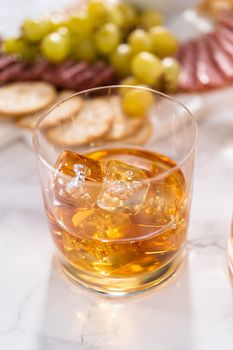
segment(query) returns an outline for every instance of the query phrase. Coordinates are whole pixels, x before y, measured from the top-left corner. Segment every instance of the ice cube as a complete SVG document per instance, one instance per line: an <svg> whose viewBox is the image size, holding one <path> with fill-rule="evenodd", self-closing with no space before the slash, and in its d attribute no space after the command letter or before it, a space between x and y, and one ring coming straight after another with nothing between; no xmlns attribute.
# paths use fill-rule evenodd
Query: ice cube
<svg viewBox="0 0 233 350"><path fill-rule="evenodd" d="M107 276L112 275L118 271L121 267L128 264L134 259L135 255L134 253L124 249L125 248L120 246L122 245L118 246L118 250L116 252L108 254L108 256L104 256L100 261L96 261L92 263L92 265L93 269L97 271L99 273Z"/></svg>
<svg viewBox="0 0 233 350"><path fill-rule="evenodd" d="M142 231L146 234L157 234L166 228L175 229L180 223L185 215L186 207L187 207L185 194L182 183L180 179L176 180L172 175L168 177L163 179L164 180L153 182L147 197L147 202L145 206L134 218L134 223L140 226Z"/></svg>
<svg viewBox="0 0 233 350"><path fill-rule="evenodd" d="M103 177L103 174L101 165L99 161L90 158L74 152L70 151L63 151L61 155L59 157L55 165L55 168L60 172L67 175L74 176L78 173L76 172L81 168L78 166L82 165L89 169L85 175L88 180L101 182Z"/></svg>
<svg viewBox="0 0 233 350"><path fill-rule="evenodd" d="M88 210L81 209L77 211L73 216L72 221L74 227L73 232L76 231L80 237L90 238L104 241L121 239L129 234L130 226L130 220L128 215L123 213L114 213L110 212L97 208L98 209L92 208Z"/></svg>
<svg viewBox="0 0 233 350"><path fill-rule="evenodd" d="M116 160L110 160L105 163L104 177L104 181L102 189L100 193L97 201L97 205L101 208L110 211L120 211L133 214L137 213L144 206L148 191L149 187L149 183L145 182L148 177L146 170L138 168L132 165Z"/></svg>
<svg viewBox="0 0 233 350"><path fill-rule="evenodd" d="M102 168L100 162L71 151L64 151L59 157L55 166L57 168L53 182L52 191L59 204L63 204L66 203L85 208L94 206L96 202L100 189L97 183L102 181ZM69 175L66 177L63 175Z"/></svg>
<svg viewBox="0 0 233 350"><path fill-rule="evenodd" d="M90 176L91 172L91 169L86 166L82 164L74 164L73 167L73 169L75 173L74 179L73 179L67 183L66 188L67 192L76 195L76 194L80 195L84 193L85 191L85 182L87 177Z"/></svg>

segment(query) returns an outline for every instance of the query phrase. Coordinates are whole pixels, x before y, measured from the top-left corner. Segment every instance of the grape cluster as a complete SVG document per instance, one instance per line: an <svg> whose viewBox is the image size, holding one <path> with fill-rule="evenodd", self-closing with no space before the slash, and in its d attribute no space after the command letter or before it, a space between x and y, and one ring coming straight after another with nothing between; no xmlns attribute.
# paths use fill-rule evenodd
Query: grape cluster
<svg viewBox="0 0 233 350"><path fill-rule="evenodd" d="M42 56L52 63L57 64L71 58L76 61L93 62L100 59L104 60L115 68L116 73L123 84L144 85L169 93L176 91L178 83L179 71L179 65L173 56L179 46L173 34L164 27L162 15L156 11L140 10L128 3L120 2L116 4L107 4L102 0L89 0L86 9L82 12L70 15L66 19L54 17L37 19L25 18L21 28L21 35L17 38L8 38L3 43L3 50L7 53L16 54L26 61L33 61Z"/></svg>

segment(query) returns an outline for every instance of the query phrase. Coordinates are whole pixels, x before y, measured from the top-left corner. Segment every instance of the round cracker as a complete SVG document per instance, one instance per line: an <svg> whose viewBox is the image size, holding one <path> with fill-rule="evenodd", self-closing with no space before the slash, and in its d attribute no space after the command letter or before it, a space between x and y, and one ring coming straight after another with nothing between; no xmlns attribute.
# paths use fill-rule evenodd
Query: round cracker
<svg viewBox="0 0 233 350"><path fill-rule="evenodd" d="M115 146L118 145L126 144L139 145L144 145L149 139L152 133L153 129L153 128L150 121L147 118L144 122L144 124L137 132L132 135L122 139L113 141L110 141L110 144ZM102 145L106 144L107 141L105 140L100 140L102 141L98 142L98 146L102 146Z"/></svg>
<svg viewBox="0 0 233 350"><path fill-rule="evenodd" d="M120 140L135 133L143 124L145 119L141 118L133 118L126 116L122 110L121 105L121 101L119 96L113 96L108 99L108 100L114 115L112 126L105 138L108 141Z"/></svg>
<svg viewBox="0 0 233 350"><path fill-rule="evenodd" d="M35 126L43 111L39 112L33 114L30 114L26 116L21 118L17 121L16 125L21 128L28 129L32 130Z"/></svg>
<svg viewBox="0 0 233 350"><path fill-rule="evenodd" d="M0 121L11 121L15 119L13 118L12 117L12 116L0 114Z"/></svg>
<svg viewBox="0 0 233 350"><path fill-rule="evenodd" d="M146 143L150 137L152 133L152 126L150 121L148 119L143 126L138 130L136 134L130 136L122 140L121 141L121 142L129 144L142 145Z"/></svg>
<svg viewBox="0 0 233 350"><path fill-rule="evenodd" d="M74 96L74 97L62 103L54 109L49 112L41 123L41 127L45 128L49 128L58 125L62 122L64 122L70 118L74 114L78 113L82 106L82 102L83 102L82 98L78 96ZM19 119L17 123L18 127L29 129L33 129L41 115L46 110L31 114ZM54 103L58 103L64 99L72 96L75 92L68 90L64 90L59 93L57 99ZM51 104L50 108L53 106Z"/></svg>
<svg viewBox="0 0 233 350"><path fill-rule="evenodd" d="M0 113L16 117L22 116L27 114L34 113L43 109L50 105L55 99L57 95L54 87L50 84L43 82L17 82L15 83L9 84L0 88Z"/></svg>
<svg viewBox="0 0 233 350"><path fill-rule="evenodd" d="M93 98L95 99L90 99L83 102L83 106L80 112L69 121L69 123L67 122L62 125L49 129L46 133L49 140L58 145L67 146L79 146L87 144L100 138L105 135L108 131L111 125L113 119L113 115L110 106L104 98Z"/></svg>

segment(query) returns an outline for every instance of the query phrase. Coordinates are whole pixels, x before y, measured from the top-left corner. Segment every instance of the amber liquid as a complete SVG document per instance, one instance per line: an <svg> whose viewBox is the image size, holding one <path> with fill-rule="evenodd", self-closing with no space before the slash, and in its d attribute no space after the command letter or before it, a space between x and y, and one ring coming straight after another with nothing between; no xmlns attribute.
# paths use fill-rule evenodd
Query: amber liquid
<svg viewBox="0 0 233 350"><path fill-rule="evenodd" d="M88 157L101 162L112 159L116 159L144 170L148 177L148 181L143 188L143 203L137 206L137 210L133 211L123 207L109 210L103 209L96 203L91 201L89 207L87 201L80 197L76 203L63 201L61 196L55 196L60 191L59 186L52 187L55 194L50 196L46 204L48 217L53 239L58 249L61 263L66 272L75 280L88 287L101 292L135 292L152 286L167 278L176 268L180 262L186 238L188 215L186 186L184 176L179 168L173 169L176 165L174 161L162 155L142 150L122 149L106 149L88 153ZM89 192L98 196L102 184L90 184ZM69 167L72 167L72 159L69 159ZM167 175L163 177L165 171Z"/></svg>

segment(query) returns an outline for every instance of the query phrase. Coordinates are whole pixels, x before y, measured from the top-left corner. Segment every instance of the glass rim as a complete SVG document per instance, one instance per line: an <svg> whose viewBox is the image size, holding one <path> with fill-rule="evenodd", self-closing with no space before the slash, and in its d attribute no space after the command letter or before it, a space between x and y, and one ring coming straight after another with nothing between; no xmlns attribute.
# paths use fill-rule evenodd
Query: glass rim
<svg viewBox="0 0 233 350"><path fill-rule="evenodd" d="M83 90L63 99L55 104L50 108L43 113L41 115L37 121L33 129L33 136L32 138L34 150L37 157L51 172L57 174L58 170L45 159L41 154L39 150L40 148L40 142L39 144L37 133L40 129L40 124L46 117L50 112L66 101L71 99L76 96L87 94L90 94L96 91L101 90L113 89L126 88L140 89L148 91L154 94L166 99L179 106L186 111L186 115L190 118L192 122L192 126L194 130L194 139L190 148L185 154L180 161L175 162L176 165L165 171L150 178L140 180L140 182L145 183L158 180L165 177L175 171L180 169L181 167L191 155L195 150L197 145L198 131L197 123L193 115L189 110L183 103L176 99L166 94L151 88L143 86L124 85L118 84L120 85L114 85L104 86ZM71 179L74 177L59 172L59 176L66 179ZM91 182L91 185L97 186L101 185L101 183ZM133 148L138 149L143 149L135 145L132 145ZM101 145L103 146L96 147L96 149L103 149L105 145ZM131 147L127 146L126 149ZM117 148L121 148L120 146ZM111 143L108 144L111 145Z"/></svg>

